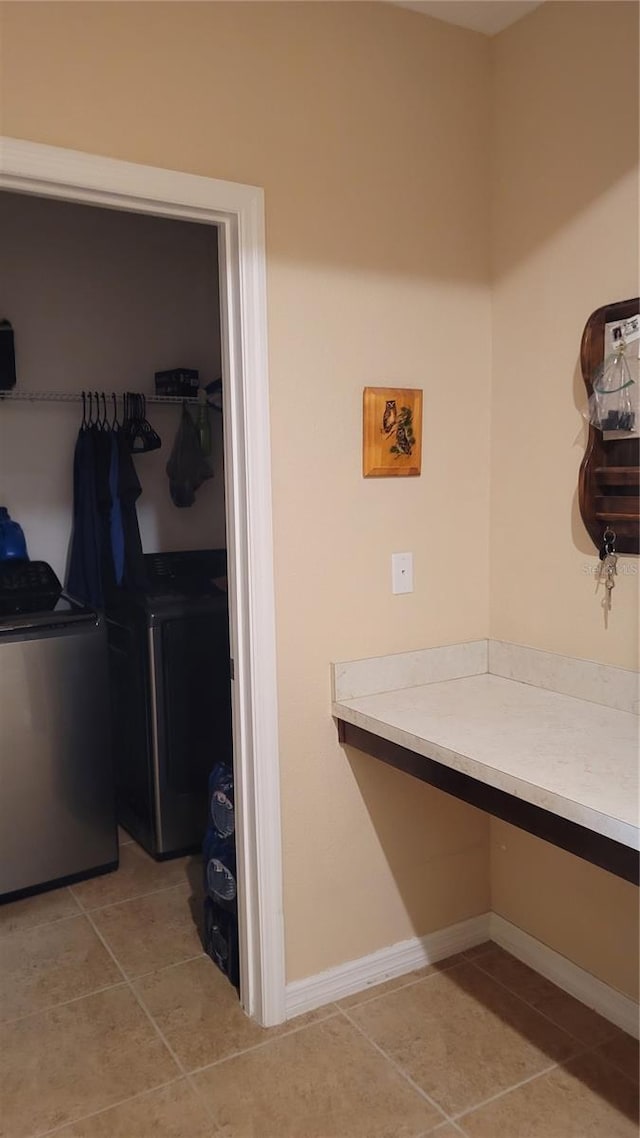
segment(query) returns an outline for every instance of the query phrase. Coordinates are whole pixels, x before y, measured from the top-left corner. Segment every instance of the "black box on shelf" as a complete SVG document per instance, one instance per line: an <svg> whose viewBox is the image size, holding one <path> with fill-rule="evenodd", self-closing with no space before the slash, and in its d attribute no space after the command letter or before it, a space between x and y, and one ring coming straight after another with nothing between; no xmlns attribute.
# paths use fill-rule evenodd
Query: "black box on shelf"
<svg viewBox="0 0 640 1138"><path fill-rule="evenodd" d="M199 383L199 374L198 370L183 368L177 368L155 373L155 387L156 395L163 396L191 398L197 398Z"/></svg>

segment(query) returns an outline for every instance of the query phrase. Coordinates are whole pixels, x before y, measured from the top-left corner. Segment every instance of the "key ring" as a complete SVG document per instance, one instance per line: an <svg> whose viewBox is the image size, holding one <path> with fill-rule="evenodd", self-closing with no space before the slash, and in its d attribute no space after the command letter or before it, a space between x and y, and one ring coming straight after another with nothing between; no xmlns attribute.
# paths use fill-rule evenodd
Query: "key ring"
<svg viewBox="0 0 640 1138"><path fill-rule="evenodd" d="M607 526L604 531L602 540L605 556L609 556L615 552L616 533L611 528Z"/></svg>

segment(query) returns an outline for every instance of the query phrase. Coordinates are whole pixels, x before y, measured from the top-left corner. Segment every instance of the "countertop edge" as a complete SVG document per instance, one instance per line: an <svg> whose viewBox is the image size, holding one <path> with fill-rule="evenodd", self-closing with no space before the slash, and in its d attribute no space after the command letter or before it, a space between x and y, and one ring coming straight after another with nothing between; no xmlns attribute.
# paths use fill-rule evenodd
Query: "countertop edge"
<svg viewBox="0 0 640 1138"><path fill-rule="evenodd" d="M418 736L349 706L349 702L332 701L333 716L432 760L523 801L546 810L635 850L640 850L640 829L631 823L616 819L535 784L494 768L467 755L447 748L423 736Z"/></svg>

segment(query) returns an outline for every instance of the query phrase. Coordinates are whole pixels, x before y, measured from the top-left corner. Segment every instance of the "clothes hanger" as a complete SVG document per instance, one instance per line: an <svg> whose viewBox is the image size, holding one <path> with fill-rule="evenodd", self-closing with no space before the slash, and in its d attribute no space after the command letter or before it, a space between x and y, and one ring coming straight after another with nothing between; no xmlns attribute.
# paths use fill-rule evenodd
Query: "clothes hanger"
<svg viewBox="0 0 640 1138"><path fill-rule="evenodd" d="M128 423L127 435L132 453L144 453L161 447L161 439L146 419L146 400L143 394L131 393L133 404L130 423Z"/></svg>

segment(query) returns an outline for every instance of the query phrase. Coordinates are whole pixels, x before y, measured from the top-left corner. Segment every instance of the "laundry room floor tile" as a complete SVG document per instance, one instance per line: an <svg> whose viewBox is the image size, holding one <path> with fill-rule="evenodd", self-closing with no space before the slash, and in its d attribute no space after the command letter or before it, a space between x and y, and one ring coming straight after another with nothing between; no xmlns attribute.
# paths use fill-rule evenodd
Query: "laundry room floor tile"
<svg viewBox="0 0 640 1138"><path fill-rule="evenodd" d="M640 1045L638 1040L615 1028L615 1035L595 1050L631 1079L638 1083L640 1071Z"/></svg>
<svg viewBox="0 0 640 1138"><path fill-rule="evenodd" d="M116 871L81 882L71 887L74 896L85 909L92 909L127 900L181 884L189 884L189 871L195 859L187 857L157 862L134 842L120 847L120 864Z"/></svg>
<svg viewBox="0 0 640 1138"><path fill-rule="evenodd" d="M213 1138L218 1132L201 1101L183 1078L160 1089L143 1094L120 1105L108 1109L58 1131L55 1138Z"/></svg>
<svg viewBox="0 0 640 1138"><path fill-rule="evenodd" d="M79 914L81 910L70 890L63 888L46 892L7 903L0 906L0 937L4 935Z"/></svg>
<svg viewBox="0 0 640 1138"><path fill-rule="evenodd" d="M194 1076L195 1086L205 1095L223 1138L346 1138L420 1138L443 1119L438 1110L419 1094L341 1014L210 1068Z"/></svg>
<svg viewBox="0 0 640 1138"><path fill-rule="evenodd" d="M200 937L190 905L191 890L183 885L90 912L91 918L121 966L128 976L137 976L193 957L203 952Z"/></svg>
<svg viewBox="0 0 640 1138"><path fill-rule="evenodd" d="M504 950L497 947L475 958L475 965L484 971L583 1043L593 1045L609 1038L616 1032L615 1027L608 1021Z"/></svg>
<svg viewBox="0 0 640 1138"><path fill-rule="evenodd" d="M512 1090L494 1101L462 1117L459 1123L469 1138L583 1138L638 1138L637 1088L628 1079L599 1056L592 1053L575 1059L549 1073Z"/></svg>
<svg viewBox="0 0 640 1138"><path fill-rule="evenodd" d="M80 916L17 932L0 940L0 1019L4 1021L27 1015L123 981L121 974L85 916Z"/></svg>
<svg viewBox="0 0 640 1138"><path fill-rule="evenodd" d="M348 1015L373 1040L427 1093L451 1116L575 1054L579 1047L576 1041L468 962L351 1010Z"/></svg>
<svg viewBox="0 0 640 1138"><path fill-rule="evenodd" d="M293 1031L336 1013L335 1005L329 1005L275 1028L265 1029L252 1022L242 1011L236 991L208 957L203 957L144 976L134 982L134 987L180 1061L190 1071L255 1046L284 1033Z"/></svg>
<svg viewBox="0 0 640 1138"><path fill-rule="evenodd" d="M0 991L7 1019L0 1027L0 1138L391 1138L636 1138L638 1043L490 943L308 1013L275 1028L262 1029L245 1016L234 988L202 951L197 927L201 914L201 868L197 857L157 864L133 842L121 846L121 869L73 888L89 908L86 914L67 887L0 907ZM185 1079L171 1052L191 1075Z"/></svg>
<svg viewBox="0 0 640 1138"><path fill-rule="evenodd" d="M142 1091L161 1085L179 1074L177 1066L128 988L123 986L80 999L48 1011L0 1026L0 1057L2 1068L0 1087L0 1138L28 1138L114 1104Z"/></svg>

